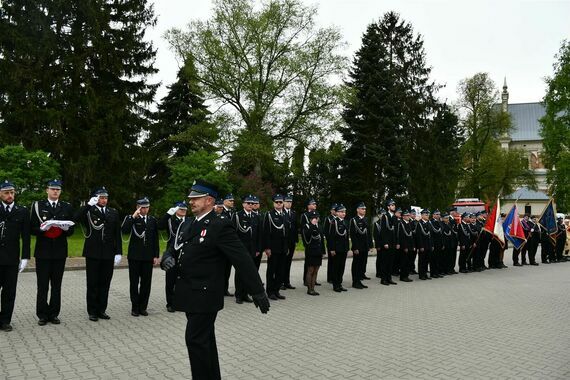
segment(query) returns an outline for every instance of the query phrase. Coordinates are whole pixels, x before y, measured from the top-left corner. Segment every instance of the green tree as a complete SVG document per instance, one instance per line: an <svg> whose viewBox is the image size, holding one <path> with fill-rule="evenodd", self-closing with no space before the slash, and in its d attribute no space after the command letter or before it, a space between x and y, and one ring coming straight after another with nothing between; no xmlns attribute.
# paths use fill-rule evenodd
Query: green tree
<svg viewBox="0 0 570 380"><path fill-rule="evenodd" d="M547 92L544 98L544 102L546 109L546 115L541 119L543 143L545 152L545 162L549 170L547 176L551 191L556 200L557 206L560 210L570 210L570 41L563 41L554 65L554 75L546 79L547 87Z"/></svg>
<svg viewBox="0 0 570 380"><path fill-rule="evenodd" d="M412 25L402 20L396 12L388 12L377 22L369 25L362 39L362 45L356 54L347 84L350 92L349 100L345 105L343 116L346 125L340 128L346 147L342 169L343 195L349 204L364 201L375 209L387 198L409 199L408 186L414 179L410 177L410 168L417 164L412 152L417 146L417 138L429 125L426 118L434 112L435 101L432 93L438 88L428 79L431 69L427 66L422 37L414 34Z"/></svg>
<svg viewBox="0 0 570 380"><path fill-rule="evenodd" d="M146 173L144 162L145 152L138 143L149 124L149 112L146 107L153 101L156 85L148 83L147 77L157 71L153 66L155 51L144 35L145 29L156 24L153 9L145 0L122 1L100 0L84 2L23 1L3 0L0 16L0 109L0 129L3 140L13 144L21 144L28 149L43 149L60 163L64 181L72 196L85 199L94 186L106 185L111 192L113 203L130 204L140 188Z"/></svg>
<svg viewBox="0 0 570 380"><path fill-rule="evenodd" d="M345 60L337 51L342 44L339 31L334 28L317 28L315 24L316 8L304 6L299 0L281 0L265 1L258 7L253 0L215 0L213 15L207 22L192 21L186 31L175 29L168 31L167 38L182 58L190 54L195 58L199 79L206 95L220 106L220 112L225 112L233 121L230 133L232 164L231 171L247 177L252 171L265 181L279 182L274 170L276 157L283 161L283 156L290 152L292 141L311 143L316 142L324 129L336 116L333 111L338 105L339 87L331 84L333 78L343 73Z"/></svg>
<svg viewBox="0 0 570 380"><path fill-rule="evenodd" d="M191 152L202 150L213 153L216 149L216 141L218 137L218 132L215 124L210 121L210 113L204 102L204 97L196 76L196 71L192 59L188 57L183 67L179 70L176 82L169 86L169 92L161 101L158 106L157 121L151 125L150 133L144 144L149 152L148 184L153 193L157 194L162 192L164 186L171 174L169 165L170 160L188 155Z"/></svg>
<svg viewBox="0 0 570 380"><path fill-rule="evenodd" d="M0 181L8 180L14 183L16 187L17 195L16 201L21 204L28 206L34 201L47 197L45 191L47 181L60 178L58 163L49 156L46 152L40 151L28 151L20 145L11 145L0 148L0 176Z"/></svg>
<svg viewBox="0 0 570 380"><path fill-rule="evenodd" d="M461 171L460 148L464 141L463 130L459 125L458 117L446 104L438 105L435 116L427 122L427 128L418 131L415 147L410 165L410 175L412 179L409 189L411 205L419 205L433 209L445 209L455 200L455 196ZM426 165L429 165L429 170L426 170Z"/></svg>
<svg viewBox="0 0 570 380"><path fill-rule="evenodd" d="M198 150L190 153L185 156L173 159L168 164L171 173L165 186L164 191L161 197L153 206L154 210L160 213L165 212L175 200L185 200L193 183L194 180L200 178L218 186L221 195L231 191L232 187L229 181L227 172L220 170L216 166L216 155L202 150Z"/></svg>
<svg viewBox="0 0 570 380"><path fill-rule="evenodd" d="M472 77L462 80L459 85L458 90L459 99L458 104L464 116L461 122L466 134L466 140L461 149L463 171L460 181L460 195L470 197L477 197L484 200L494 200L502 189L502 194L508 194L520 186L527 185L532 188L536 188L536 182L532 172L529 168L524 152L514 149L507 151L502 150L498 139L512 128L509 114L503 111L498 104L499 96L495 83L490 79L487 73L477 73Z"/></svg>

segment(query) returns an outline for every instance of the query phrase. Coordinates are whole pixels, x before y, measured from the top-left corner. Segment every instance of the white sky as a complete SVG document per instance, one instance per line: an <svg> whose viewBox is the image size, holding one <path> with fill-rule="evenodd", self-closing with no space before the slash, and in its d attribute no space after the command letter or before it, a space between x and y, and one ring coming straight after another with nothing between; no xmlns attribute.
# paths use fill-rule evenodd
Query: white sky
<svg viewBox="0 0 570 380"><path fill-rule="evenodd" d="M552 75L552 64L563 39L570 39L570 0L536 0L532 1L514 0L482 0L478 1L454 0L302 0L307 4L317 4L319 9L317 22L323 26L335 25L339 27L348 45L345 55L352 60L353 53L359 48L362 35L368 24L377 20L386 12L392 10L399 12L401 17L412 24L415 32L423 35L428 64L432 66L432 79L447 86L439 92L440 98L455 101L458 81L479 72L487 72L500 88L506 75L509 88L509 103L541 101L545 91L544 77ZM208 0L154 0L158 23L154 29L147 31L147 38L151 39L158 50L156 66L159 70L156 80L163 83L157 94L157 101L166 94L165 86L175 81L179 65L167 42L163 38L164 32L173 27L184 27L192 19L207 19L211 14L212 2Z"/></svg>

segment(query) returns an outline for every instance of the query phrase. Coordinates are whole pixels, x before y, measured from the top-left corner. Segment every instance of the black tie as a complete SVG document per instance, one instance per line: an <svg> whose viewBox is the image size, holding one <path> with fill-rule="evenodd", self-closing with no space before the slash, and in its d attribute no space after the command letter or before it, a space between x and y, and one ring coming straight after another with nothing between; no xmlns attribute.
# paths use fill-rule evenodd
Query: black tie
<svg viewBox="0 0 570 380"><path fill-rule="evenodd" d="M57 202L56 204L56 202L52 202L52 208L55 209L56 207Z"/></svg>
<svg viewBox="0 0 570 380"><path fill-rule="evenodd" d="M103 206L101 209L101 213L104 217L105 215L105 209Z"/></svg>
<svg viewBox="0 0 570 380"><path fill-rule="evenodd" d="M7 205L6 208L6 213L10 213L11 210L10 205Z"/></svg>

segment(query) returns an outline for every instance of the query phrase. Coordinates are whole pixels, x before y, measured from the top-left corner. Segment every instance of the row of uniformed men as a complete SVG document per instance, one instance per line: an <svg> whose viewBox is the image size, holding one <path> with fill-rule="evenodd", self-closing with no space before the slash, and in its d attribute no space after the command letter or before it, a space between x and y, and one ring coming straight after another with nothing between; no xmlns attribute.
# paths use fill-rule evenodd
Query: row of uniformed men
<svg viewBox="0 0 570 380"><path fill-rule="evenodd" d="M487 213L483 211L459 215L460 223L452 215L435 210L432 214L428 209L422 210L418 221L415 211L397 209L394 200L388 200L378 219L370 227L366 214L366 207L364 203L356 205L356 214L352 219L346 220L346 208L341 204L333 204L328 215L320 227L316 201L312 198L306 203L307 211L301 215L298 226L295 213L292 208L292 197L278 194L273 197L273 208L265 214L258 214L259 199L252 195L244 197L243 208L240 212L233 212L233 198L230 193L220 204L220 213L231 218L240 238L259 268L263 252L267 254L266 290L271 300L286 299L279 290L294 289L290 281L291 260L300 234L305 248L305 268L303 279L309 295L318 295L316 278L323 255L328 254L327 280L336 292L347 291L343 286L343 276L348 252L352 250L353 258L351 270L353 288L360 289L368 288L361 280L367 280L366 271L369 250L376 249L376 277L381 278L382 285L395 285L392 276L399 276L401 282L411 282L410 274L419 274L419 280L429 280L459 273L455 270L457 262L460 273L479 272L490 268L497 269L507 268L504 264L504 251L508 248L507 244L503 245L484 229ZM531 265L537 265L534 259L537 249L536 236L542 236L543 253L549 260L543 258L543 262L562 261L562 249L555 249L546 233L540 234L541 226L527 217L523 221L523 227L529 237L528 251ZM251 301L236 276L236 302L241 303ZM559 232L556 242L566 242L565 226L559 219ZM523 257L527 250L526 246L522 249ZM417 258L418 272L414 269Z"/></svg>
<svg viewBox="0 0 570 380"><path fill-rule="evenodd" d="M131 312L133 316L148 315L147 308L151 286L153 266L159 263L159 230L167 230L170 238L175 234L178 227L186 218L187 204L179 201L160 219L148 215L150 203L146 198L138 200L135 212L121 220L117 210L107 206L109 193L104 187L95 190L89 201L75 213L70 203L60 200L62 184L58 179L47 182L46 199L32 203L31 210L15 202L15 185L7 180L0 183L0 285L1 294L0 315L0 330L12 331L11 321L15 302L18 274L26 268L31 252L30 235L37 236L34 253L37 279L37 293L36 312L39 325L60 324L61 288L68 250L67 238L75 233L72 221L81 223L85 236L83 254L85 258L87 290L86 296L88 317L92 321L111 318L106 314L109 291L114 267L120 264L122 256L122 233L130 235L128 248ZM176 270L166 272L166 301L168 312L174 312L173 301Z"/></svg>

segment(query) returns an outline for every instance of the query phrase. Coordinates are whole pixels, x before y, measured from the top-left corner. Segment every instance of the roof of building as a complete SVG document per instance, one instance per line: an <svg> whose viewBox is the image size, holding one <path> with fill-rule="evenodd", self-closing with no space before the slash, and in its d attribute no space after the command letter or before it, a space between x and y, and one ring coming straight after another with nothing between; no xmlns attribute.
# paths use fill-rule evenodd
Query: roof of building
<svg viewBox="0 0 570 380"><path fill-rule="evenodd" d="M508 104L508 110L511 116L513 128L510 134L512 141L522 141L543 140L539 133L542 127L539 121L545 114L545 108L543 104L539 102L533 103L524 103Z"/></svg>
<svg viewBox="0 0 570 380"><path fill-rule="evenodd" d="M537 200L541 201L550 199L548 195L541 191L535 191L530 189L526 187L522 187L517 190L511 194L501 197L506 200Z"/></svg>

